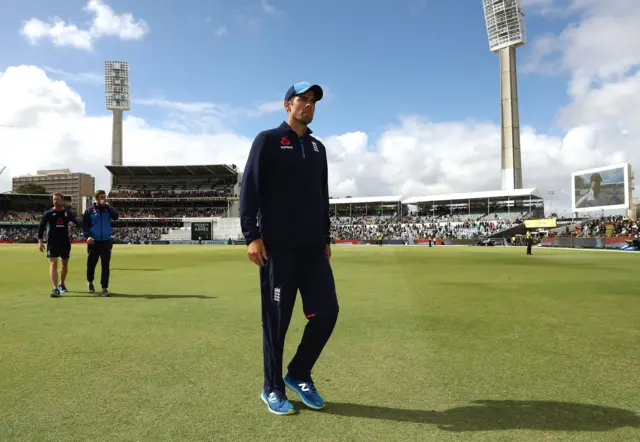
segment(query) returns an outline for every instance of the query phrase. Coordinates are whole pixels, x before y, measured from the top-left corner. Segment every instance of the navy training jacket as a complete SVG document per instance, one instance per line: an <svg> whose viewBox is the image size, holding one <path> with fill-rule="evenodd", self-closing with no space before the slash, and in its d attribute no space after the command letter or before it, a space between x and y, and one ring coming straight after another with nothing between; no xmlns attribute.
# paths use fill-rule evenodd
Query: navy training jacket
<svg viewBox="0 0 640 442"><path fill-rule="evenodd" d="M325 146L311 134L310 128L302 138L284 121L279 127L261 132L257 135L252 145L243 175L240 199L241 228L248 245L255 239L262 238L267 249L323 249L330 241L330 225L327 158Z"/></svg>
<svg viewBox="0 0 640 442"><path fill-rule="evenodd" d="M66 242L70 241L69 230L68 224L72 222L77 225L78 223L71 209L65 208L58 211L53 208L45 211L39 225L38 232L38 239L43 241L45 231L48 226L47 238L47 242L50 243Z"/></svg>
<svg viewBox="0 0 640 442"><path fill-rule="evenodd" d="M118 214L114 209L107 205L100 207L95 203L86 209L83 218L83 230L86 238L92 237L96 241L108 241L112 239L112 231L111 220L118 220Z"/></svg>

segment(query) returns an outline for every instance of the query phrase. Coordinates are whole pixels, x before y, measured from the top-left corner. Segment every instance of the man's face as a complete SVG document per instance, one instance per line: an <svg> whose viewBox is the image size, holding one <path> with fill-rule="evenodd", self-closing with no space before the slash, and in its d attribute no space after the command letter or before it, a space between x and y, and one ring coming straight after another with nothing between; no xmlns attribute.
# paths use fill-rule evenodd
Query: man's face
<svg viewBox="0 0 640 442"><path fill-rule="evenodd" d="M296 120L306 125L310 124L313 120L315 109L316 100L313 91L308 91L303 94L296 96L289 102L285 102L285 107L291 116Z"/></svg>
<svg viewBox="0 0 640 442"><path fill-rule="evenodd" d="M63 204L63 199L61 195L54 195L53 198L53 203L55 207L61 207Z"/></svg>
<svg viewBox="0 0 640 442"><path fill-rule="evenodd" d="M99 196L98 194L97 201L98 205L102 205L101 206L106 204L106 195L104 194L100 194Z"/></svg>

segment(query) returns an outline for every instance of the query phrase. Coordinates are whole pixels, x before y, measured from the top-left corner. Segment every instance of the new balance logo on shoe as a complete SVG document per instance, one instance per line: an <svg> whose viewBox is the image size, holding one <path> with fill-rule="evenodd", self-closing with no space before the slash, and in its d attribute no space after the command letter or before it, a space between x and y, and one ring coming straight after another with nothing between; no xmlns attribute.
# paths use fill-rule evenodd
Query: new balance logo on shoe
<svg viewBox="0 0 640 442"><path fill-rule="evenodd" d="M302 391L306 392L311 391L306 383L300 383L302 384L298 384Z"/></svg>

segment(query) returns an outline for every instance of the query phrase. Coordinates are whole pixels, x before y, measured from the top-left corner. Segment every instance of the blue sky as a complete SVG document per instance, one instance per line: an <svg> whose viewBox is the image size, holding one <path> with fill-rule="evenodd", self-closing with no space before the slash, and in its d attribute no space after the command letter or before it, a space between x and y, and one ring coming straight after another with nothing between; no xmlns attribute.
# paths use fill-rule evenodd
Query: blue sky
<svg viewBox="0 0 640 442"><path fill-rule="evenodd" d="M288 0L155 0L26 0L15 3L0 16L0 101L9 104L0 108L0 155L7 146L21 146L0 159L9 168L0 178L0 191L10 187L10 176L58 166L94 174L98 187L106 187L110 179L104 165L110 163L111 118L104 105L103 61L117 58L130 62L133 105L124 126L124 164L234 164L243 169L252 140L259 131L278 125L286 116L281 104L285 90L294 82L305 80L325 85L326 97L318 106L312 129L328 148L330 170L329 183L332 196L427 195L500 189L500 118L499 57L489 51L481 0L324 0L320 2L295 2ZM518 50L518 79L524 187L536 188L539 195L553 199L553 207L570 207L571 172L627 162L640 164L636 140L640 133L640 18L635 0L524 0L529 43ZM57 16L62 32L51 32Z"/></svg>
<svg viewBox="0 0 640 442"><path fill-rule="evenodd" d="M328 87L327 99L319 106L313 128L317 133L334 134L360 130L374 137L403 115L419 115L430 121L500 121L499 104L498 57L489 51L480 0L395 0L392 8L387 0L325 0L321 2L305 2L285 0L189 0L178 3L166 0L107 1L114 11L131 13L148 24L150 31L142 40L124 41L110 37L95 41L93 53L70 47L56 47L45 39L34 47L18 32L23 21L33 17L46 21L56 16L79 27L86 27L92 16L83 10L86 0L55 2L48 0L28 0L15 3L0 16L0 37L4 43L0 56L0 69L21 64L32 64L72 72L91 72L101 76L104 59L122 59L130 62L133 99L161 98L184 102L208 102L245 107L280 99L290 83L302 80L318 82ZM521 72L519 78L521 122L545 133L556 133L554 122L556 110L567 103L567 77L528 75ZM74 87L86 101L88 115L106 114L101 84L74 83ZM527 15L528 38L533 39L538 34L557 33L566 25L567 17L555 20L532 13ZM235 122L233 130L250 137L260 130L278 123L284 114L274 113ZM132 113L159 124L166 116L166 110L134 104ZM517 52L521 66L530 55L530 44Z"/></svg>

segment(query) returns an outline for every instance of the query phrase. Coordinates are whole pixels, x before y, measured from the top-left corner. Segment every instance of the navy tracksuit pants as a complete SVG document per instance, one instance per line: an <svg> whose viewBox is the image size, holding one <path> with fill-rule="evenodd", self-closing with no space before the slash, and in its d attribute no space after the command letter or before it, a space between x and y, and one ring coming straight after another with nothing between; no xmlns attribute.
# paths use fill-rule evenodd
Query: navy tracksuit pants
<svg viewBox="0 0 640 442"><path fill-rule="evenodd" d="M339 309L333 274L328 258L324 250L305 251L267 250L268 259L266 265L260 268L260 281L261 285L264 373L264 390L268 394L274 391L286 392L283 377L283 353L286 333L289 326L298 290L301 295L304 314L308 321L296 353L288 367L288 373L296 380L310 380L312 369L332 333L336 323Z"/></svg>
<svg viewBox="0 0 640 442"><path fill-rule="evenodd" d="M94 244L87 244L87 270L86 274L88 282L93 283L95 274L95 269L99 260L101 261L101 288L108 288L109 284L110 270L110 262L113 243L110 241L95 241Z"/></svg>

